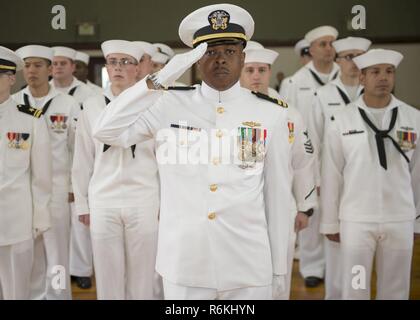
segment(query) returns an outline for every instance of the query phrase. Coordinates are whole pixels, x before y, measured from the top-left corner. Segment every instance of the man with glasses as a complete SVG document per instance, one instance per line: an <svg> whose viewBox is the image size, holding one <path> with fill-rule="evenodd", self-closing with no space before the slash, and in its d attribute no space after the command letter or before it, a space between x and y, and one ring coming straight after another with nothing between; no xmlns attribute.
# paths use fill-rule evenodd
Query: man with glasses
<svg viewBox="0 0 420 320"><path fill-rule="evenodd" d="M50 144L47 127L42 115L42 111L26 105L18 105L9 94L16 80L15 73L23 67L23 60L12 51L4 47L0 47L0 191L0 299L17 299L22 300L30 298L30 278L33 260L33 241L51 226L49 203L51 195L51 161Z"/></svg>
<svg viewBox="0 0 420 320"><path fill-rule="evenodd" d="M111 83L102 96L91 97L84 102L84 109L78 120L72 176L75 195L76 212L81 222L87 226L90 225L98 299L159 299L159 280L155 273L159 203L159 185L153 140L149 139L125 148L103 144L92 136L92 128L96 123L99 115L107 106L112 101L124 91L136 83L138 63L143 53L133 42L121 40L110 40L102 43L102 50L106 60L106 67Z"/></svg>
<svg viewBox="0 0 420 320"><path fill-rule="evenodd" d="M360 71L353 61L353 58L366 52L369 48L371 41L361 38L349 37L332 42L337 54L336 61L340 68L340 73L339 77L320 88L316 92L314 98L308 125L310 130L319 163L321 159L322 145L324 134L324 128L332 121L334 121L334 113L344 108L359 97L363 90L359 80ZM339 239L331 235L327 235L328 240L324 242L325 248L326 269L325 282L325 299L341 299L341 282L339 247ZM320 229L322 234L325 230L325 226L321 224Z"/></svg>

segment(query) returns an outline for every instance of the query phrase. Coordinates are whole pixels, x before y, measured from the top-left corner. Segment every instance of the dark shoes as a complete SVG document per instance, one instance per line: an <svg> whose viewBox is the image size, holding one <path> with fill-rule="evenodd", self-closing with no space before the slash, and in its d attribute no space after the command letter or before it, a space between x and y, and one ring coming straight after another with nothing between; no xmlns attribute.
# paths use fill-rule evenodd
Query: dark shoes
<svg viewBox="0 0 420 320"><path fill-rule="evenodd" d="M309 288L314 288L318 286L322 283L323 279L317 277L311 276L310 276L305 278L305 286Z"/></svg>
<svg viewBox="0 0 420 320"><path fill-rule="evenodd" d="M92 282L90 277L83 277L71 276L73 282L74 281L75 281L78 287L82 289L88 289L92 287Z"/></svg>

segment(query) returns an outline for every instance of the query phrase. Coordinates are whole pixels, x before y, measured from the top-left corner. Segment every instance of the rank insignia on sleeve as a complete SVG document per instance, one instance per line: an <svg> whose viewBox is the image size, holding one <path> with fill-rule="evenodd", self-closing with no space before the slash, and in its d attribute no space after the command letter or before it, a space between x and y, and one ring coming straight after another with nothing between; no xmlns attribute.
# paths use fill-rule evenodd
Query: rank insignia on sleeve
<svg viewBox="0 0 420 320"><path fill-rule="evenodd" d="M27 141L30 135L29 133L25 133L7 132L7 137L9 141L8 146L9 148L20 149L24 149L22 150L28 149L29 145Z"/></svg>

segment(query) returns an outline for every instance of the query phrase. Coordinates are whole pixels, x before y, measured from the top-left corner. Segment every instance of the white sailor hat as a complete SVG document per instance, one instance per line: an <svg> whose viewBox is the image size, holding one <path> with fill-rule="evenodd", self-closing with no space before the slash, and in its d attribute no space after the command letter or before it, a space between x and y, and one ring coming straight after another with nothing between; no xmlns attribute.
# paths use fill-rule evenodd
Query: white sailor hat
<svg viewBox="0 0 420 320"><path fill-rule="evenodd" d="M191 13L183 19L179 27L179 35L184 44L190 47L195 47L202 42L206 42L210 45L215 45L223 43L236 43L241 40L244 43L251 39L254 31L254 21L251 15L244 9L238 6L230 4L216 4L203 7Z"/></svg>
<svg viewBox="0 0 420 320"><path fill-rule="evenodd" d="M294 49L295 53L299 56L302 56L306 54L309 54L309 50L310 44L306 39L302 39L296 43L294 47Z"/></svg>
<svg viewBox="0 0 420 320"><path fill-rule="evenodd" d="M166 64L174 55L174 51L168 46L164 44L160 43L156 43L152 45L157 49L157 51L152 57L152 61L158 63Z"/></svg>
<svg viewBox="0 0 420 320"><path fill-rule="evenodd" d="M157 52L158 52L157 48L150 43L149 42L141 41L132 41L142 52L142 56L144 53L150 55L151 57Z"/></svg>
<svg viewBox="0 0 420 320"><path fill-rule="evenodd" d="M389 64L393 65L397 67L403 58L402 54L398 52L393 50L379 49L372 49L367 52L357 57L353 58L354 62L359 69L363 69L373 65L384 64Z"/></svg>
<svg viewBox="0 0 420 320"><path fill-rule="evenodd" d="M52 47L54 53L54 57L59 57L57 56L63 57L70 58L68 59L74 60L76 55L76 50L73 49L68 47L56 46L58 47Z"/></svg>
<svg viewBox="0 0 420 320"><path fill-rule="evenodd" d="M251 63L253 62L269 64L270 65L274 63L279 54L275 51L269 49L265 49L260 43L253 41L248 41L245 50L244 49L245 55L245 63Z"/></svg>
<svg viewBox="0 0 420 320"><path fill-rule="evenodd" d="M330 26L321 26L316 28L315 28L308 32L304 37L307 42L310 43L322 37L327 36L332 36L337 39L338 33L338 32L334 27Z"/></svg>
<svg viewBox="0 0 420 320"><path fill-rule="evenodd" d="M84 63L87 65L89 64L90 56L87 54L83 52L79 51L77 51L75 57L75 59L74 60L83 62Z"/></svg>
<svg viewBox="0 0 420 320"><path fill-rule="evenodd" d="M166 64L170 59L169 56L166 55L162 53L158 52L157 52L152 56L151 60L156 63Z"/></svg>
<svg viewBox="0 0 420 320"><path fill-rule="evenodd" d="M170 60L175 54L174 52L168 45L161 43L154 43L153 46L157 48L157 51L166 55L169 56Z"/></svg>
<svg viewBox="0 0 420 320"><path fill-rule="evenodd" d="M15 73L23 68L23 60L13 51L5 47L1 46L0 47L0 73L10 71L13 73Z"/></svg>
<svg viewBox="0 0 420 320"><path fill-rule="evenodd" d="M340 39L333 42L332 44L335 49L337 53L340 52L350 50L358 50L367 51L371 45L371 41L367 39L359 37L349 37L341 39Z"/></svg>
<svg viewBox="0 0 420 320"><path fill-rule="evenodd" d="M129 55L136 59L138 61L139 61L144 53L143 49L138 48L140 47L134 43L130 41L122 40L109 40L102 43L101 46L102 51L105 58L110 54L115 53L120 53Z"/></svg>
<svg viewBox="0 0 420 320"><path fill-rule="evenodd" d="M16 54L23 60L30 57L34 57L43 58L52 61L53 59L53 49L45 46L37 45L27 45L16 50Z"/></svg>

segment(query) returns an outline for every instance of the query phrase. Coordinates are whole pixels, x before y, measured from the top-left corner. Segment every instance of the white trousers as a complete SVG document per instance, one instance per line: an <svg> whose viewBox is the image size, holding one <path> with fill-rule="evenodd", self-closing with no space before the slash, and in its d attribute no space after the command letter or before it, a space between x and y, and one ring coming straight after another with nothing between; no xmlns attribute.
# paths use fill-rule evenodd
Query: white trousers
<svg viewBox="0 0 420 320"><path fill-rule="evenodd" d="M64 300L70 300L72 297L71 290L69 266L69 251L70 229L70 211L68 203L64 202L62 207L57 207L51 206L51 228L47 230L44 234L35 240L34 251L34 263L32 268L31 283L31 299Z"/></svg>
<svg viewBox="0 0 420 320"><path fill-rule="evenodd" d="M409 298L411 264L413 245L414 222L412 221L385 223L362 223L345 221L341 221L340 226L341 250L343 282L343 299L370 299L370 288L373 260L375 257L375 265L377 277L377 289L376 299L397 299L401 300Z"/></svg>
<svg viewBox="0 0 420 320"><path fill-rule="evenodd" d="M314 276L320 278L324 278L325 267L324 248L324 236L319 232L320 216L319 208L315 208L314 213L309 220L308 227L299 232L299 268L301 275L305 278L310 276Z"/></svg>
<svg viewBox="0 0 420 320"><path fill-rule="evenodd" d="M179 285L163 279L163 285L165 300L272 300L272 286L250 287L224 291L219 291L216 289L208 288L192 287Z"/></svg>
<svg viewBox="0 0 420 320"><path fill-rule="evenodd" d="M92 276L93 272L93 257L89 226L86 226L78 220L78 216L74 210L74 202L70 204L71 225L70 246L70 274L74 276L83 277L88 277Z"/></svg>
<svg viewBox="0 0 420 320"><path fill-rule="evenodd" d="M31 239L16 244L4 246L0 246L0 299L11 300L25 300L30 298L30 280L31 268L33 260L33 240Z"/></svg>
<svg viewBox="0 0 420 320"><path fill-rule="evenodd" d="M340 247L340 243L331 241L325 237L324 241L325 257L325 300L340 300L342 297L342 281L341 266Z"/></svg>
<svg viewBox="0 0 420 320"><path fill-rule="evenodd" d="M155 271L158 230L158 222L156 209L152 210L141 208L126 208L122 209L91 209L90 225L97 292L98 299L162 299L161 281Z"/></svg>

